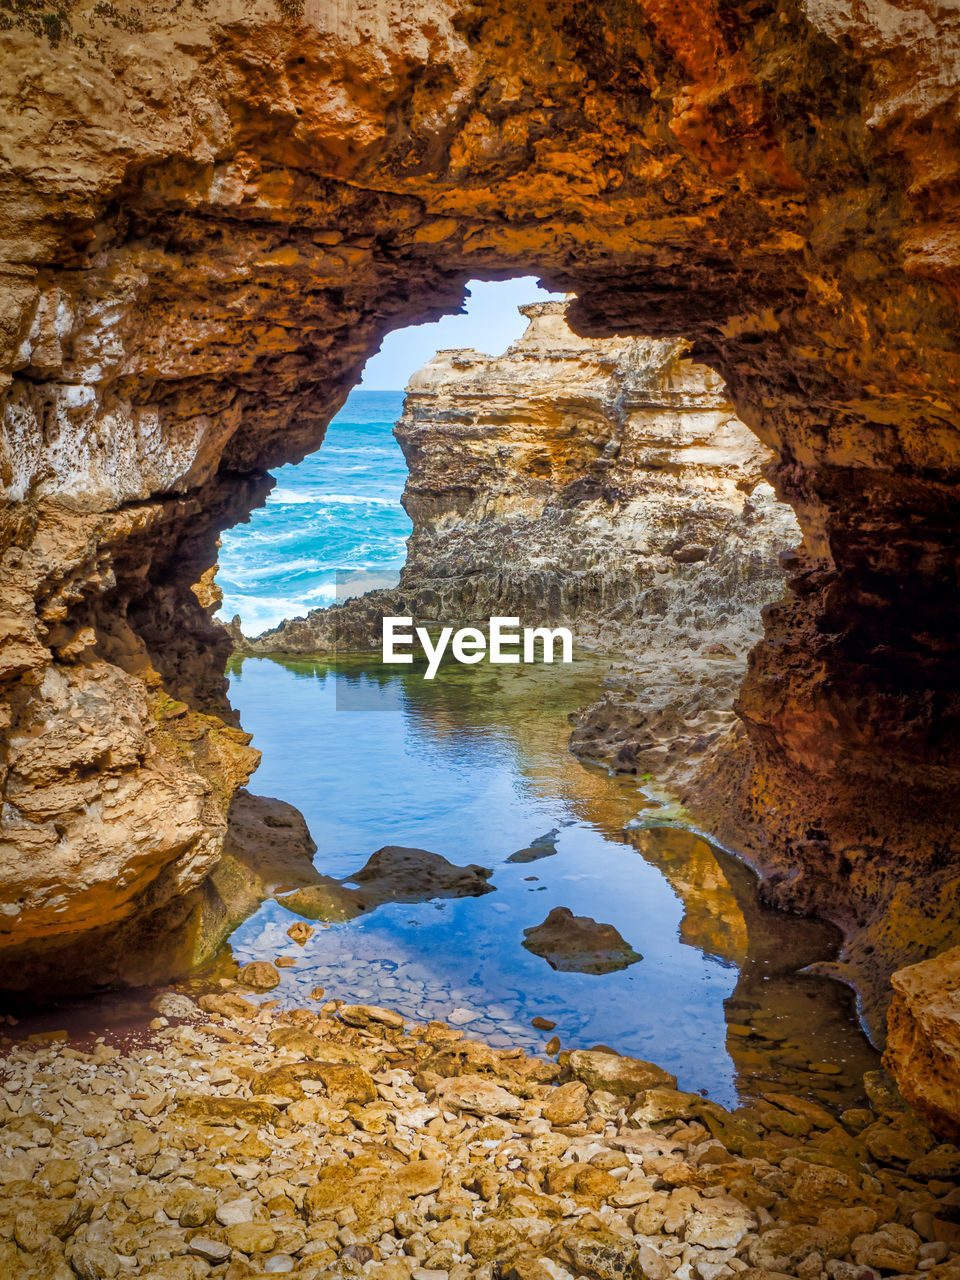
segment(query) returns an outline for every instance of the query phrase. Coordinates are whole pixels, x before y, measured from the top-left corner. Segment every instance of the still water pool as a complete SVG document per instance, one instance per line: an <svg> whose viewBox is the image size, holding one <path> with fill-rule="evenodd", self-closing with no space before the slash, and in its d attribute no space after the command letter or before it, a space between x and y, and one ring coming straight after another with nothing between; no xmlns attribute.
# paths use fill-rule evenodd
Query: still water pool
<svg viewBox="0 0 960 1280"><path fill-rule="evenodd" d="M518 1042L542 1051L547 1035L530 1027L535 1015L551 1019L565 1048L603 1045L655 1061L678 1075L681 1088L702 1091L724 1105L783 1087L848 1106L859 1098L859 1077L878 1060L856 1025L851 994L837 983L798 971L835 950L837 938L827 925L774 912L759 903L752 873L697 834L662 823L636 783L581 764L567 751L568 714L597 696L603 669L590 660L563 667L446 667L429 683L417 668L385 669L378 660L296 661L244 658L230 664L231 699L263 755L255 789L299 807L318 846L314 864L325 876L347 877L385 845L411 846L492 869L492 892L481 897L386 904L350 922L322 925L302 948L291 943L286 930L300 917L271 900L234 932L229 943L238 962L294 956L275 995L285 1002L305 1002L317 985L331 998L385 1004L418 1021L454 1017L467 1034L496 1043ZM597 974L558 971L523 947L524 933L560 906L615 927L643 959L619 971ZM546 839L555 852L526 864L507 862L515 851ZM640 813L646 826L624 829Z"/></svg>

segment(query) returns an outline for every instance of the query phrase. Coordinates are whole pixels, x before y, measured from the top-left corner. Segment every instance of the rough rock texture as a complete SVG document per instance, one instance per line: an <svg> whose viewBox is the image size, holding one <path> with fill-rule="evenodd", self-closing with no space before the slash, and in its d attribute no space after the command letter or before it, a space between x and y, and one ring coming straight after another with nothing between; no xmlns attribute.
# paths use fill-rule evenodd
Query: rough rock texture
<svg viewBox="0 0 960 1280"><path fill-rule="evenodd" d="M376 0L357 6L219 0L191 9L121 3L3 10L0 362L5 396L2 477L4 820L10 888L3 910L6 973L30 950L111 919L134 917L151 894L168 900L202 879L218 859L229 792L253 764L222 706L223 652L192 589L214 562L216 535L263 494L263 469L311 450L385 329L457 307L466 277L532 271L580 298L570 318L578 331L681 337L724 378L739 415L776 454L770 476L804 530L787 601L770 612L739 703L746 730L739 775L718 788L732 840L781 870L781 899L806 906L826 899L847 922L869 916L893 885L956 864L959 825L956 559L958 323L957 23L948 7L831 3L538 3ZM182 727L152 728L167 697L187 704ZM87 728L100 714L102 746L87 756Z"/></svg>
<svg viewBox="0 0 960 1280"><path fill-rule="evenodd" d="M437 898L481 896L494 891L494 886L487 884L493 871L477 864L458 865L428 850L385 845L374 853L359 871L341 880L319 875L316 883L280 898L281 904L287 909L310 919L329 921L351 919L387 902L422 902Z"/></svg>
<svg viewBox="0 0 960 1280"><path fill-rule="evenodd" d="M880 1273L944 1280L960 1277L959 1149L937 1143L878 1071L864 1079L869 1105L836 1113L803 1094L773 1093L733 1112L676 1086L676 1079L652 1063L601 1052L562 1052L557 1062L526 1054L517 1046L495 1049L439 1021L410 1026L386 1009L328 1004L281 1013L238 988L194 1001L174 995L180 1026L158 1018L144 1044L73 1046L58 1035L3 1046L5 1071L0 1096L0 1274L6 1280L110 1280L129 1275L159 1280L244 1280L280 1274L304 1280L356 1275L383 1280L758 1280L865 1280Z"/></svg>
<svg viewBox="0 0 960 1280"><path fill-rule="evenodd" d="M540 925L525 929L523 947L546 960L557 971L599 974L625 969L642 958L612 925L599 922L587 916L575 916L568 907L554 907Z"/></svg>
<svg viewBox="0 0 960 1280"><path fill-rule="evenodd" d="M212 956L233 928L270 895L314 885L321 879L311 863L315 848L300 811L282 801L256 796L240 789L230 805L221 853L211 872L186 892L180 885L172 889L165 878L139 901L137 912L69 937L57 945L16 952L17 964L3 967L5 989L28 993L31 1001L39 990L46 996L62 996L93 987L109 985L145 986L187 974Z"/></svg>
<svg viewBox="0 0 960 1280"><path fill-rule="evenodd" d="M608 652L627 653L659 674L661 686L692 684L724 672L717 701L730 703L742 677L746 652L760 637L760 610L784 588L777 560L800 536L791 510L776 502L760 471L771 455L736 417L718 375L683 358L684 344L671 339L579 339L566 324L566 302L545 302L519 308L528 319L527 331L498 358L470 350L443 350L411 377L396 434L410 470L402 501L414 524L399 585L291 620L240 647L255 653L298 653L381 648L381 617L412 615L417 621L484 624L493 615L517 616L521 626L568 624L581 644Z"/></svg>
<svg viewBox="0 0 960 1280"><path fill-rule="evenodd" d="M924 962L910 966L894 974L892 980L894 993L888 1020L888 1037L884 1061L902 1083L904 1095L938 1131L947 1133L954 1138L960 1137L957 1101L960 1096L960 948L954 948Z"/></svg>

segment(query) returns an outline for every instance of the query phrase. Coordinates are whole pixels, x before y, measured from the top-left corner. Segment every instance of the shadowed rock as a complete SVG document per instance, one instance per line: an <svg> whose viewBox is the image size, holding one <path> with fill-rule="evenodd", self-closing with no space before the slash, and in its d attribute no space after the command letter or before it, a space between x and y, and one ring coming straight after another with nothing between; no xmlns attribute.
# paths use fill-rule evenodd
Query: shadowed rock
<svg viewBox="0 0 960 1280"><path fill-rule="evenodd" d="M524 930L525 938L523 946L534 954L543 957L556 971L600 974L623 969L642 959L612 925L598 922L589 917L576 917L567 907L555 907L541 925Z"/></svg>
<svg viewBox="0 0 960 1280"><path fill-rule="evenodd" d="M325 877L321 883L277 899L282 905L301 916L331 922L352 919L387 902L423 902L435 898L455 898L482 895L493 891L493 886L486 883L493 871L475 864L455 865L440 855L421 849L386 845L374 853L358 872L341 880Z"/></svg>
<svg viewBox="0 0 960 1280"><path fill-rule="evenodd" d="M556 842L558 831L554 830L532 841L530 846L520 849L508 857L506 861L512 864L522 864L532 862L547 857L555 855L557 851Z"/></svg>

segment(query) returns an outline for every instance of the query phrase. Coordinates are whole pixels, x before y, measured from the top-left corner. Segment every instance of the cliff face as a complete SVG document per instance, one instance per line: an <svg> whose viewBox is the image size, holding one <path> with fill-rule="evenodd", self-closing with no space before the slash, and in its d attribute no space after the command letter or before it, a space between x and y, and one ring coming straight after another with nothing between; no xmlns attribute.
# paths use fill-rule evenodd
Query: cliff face
<svg viewBox="0 0 960 1280"><path fill-rule="evenodd" d="M216 534L258 500L266 468L311 450L384 331L458 307L465 278L535 271L579 299L570 317L578 332L684 338L724 379L738 414L776 455L770 476L804 531L787 602L771 612L740 700L747 736L730 837L763 840L782 866L785 896L808 902L824 884L841 882L853 915L873 896L883 867L895 881L958 864L958 696L956 688L958 403L958 31L952 12L937 6L806 4L604 4L370 0L357 4L212 1L202 7L74 3L49 16L26 5L3 11L0 361L4 402L3 616L5 972L19 973L33 952L108 917L133 917L150 895L169 900L216 861L226 794L251 766L222 706L222 656L191 589L214 562ZM162 831L112 808L101 779L156 790ZM160 723L150 708L182 700L185 716Z"/></svg>
<svg viewBox="0 0 960 1280"><path fill-rule="evenodd" d="M793 512L775 499L760 470L771 457L735 414L718 375L683 358L685 344L667 339L583 339L566 324L567 303L547 302L520 308L529 321L526 333L499 358L468 350L442 351L412 376L395 432L410 470L402 501L414 524L398 589L376 591L286 622L251 641L236 637L243 652L298 653L380 649L383 615L412 616L419 622L484 624L493 615L517 616L522 626L567 624L581 645L626 659L623 684L643 687L638 703L620 689L587 715L573 737L574 750L622 769L635 769L638 753L661 780L688 776L733 717L731 707L745 671L746 654L761 636L760 609L784 591L778 560L800 537Z"/></svg>

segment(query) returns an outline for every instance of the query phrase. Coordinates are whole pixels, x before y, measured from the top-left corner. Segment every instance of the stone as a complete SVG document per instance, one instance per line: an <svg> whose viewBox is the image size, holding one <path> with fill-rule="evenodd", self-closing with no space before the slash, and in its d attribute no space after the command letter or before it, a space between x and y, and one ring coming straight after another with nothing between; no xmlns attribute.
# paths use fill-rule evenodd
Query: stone
<svg viewBox="0 0 960 1280"><path fill-rule="evenodd" d="M520 1239L520 1228L508 1221L499 1221L495 1219L476 1224L467 1240L466 1247L471 1256L479 1262L483 1262L499 1254L504 1253Z"/></svg>
<svg viewBox="0 0 960 1280"><path fill-rule="evenodd" d="M193 1019L198 1016L199 1011L196 1003L185 995L175 992L169 991L161 993L151 1001L151 1008L163 1017L177 1019Z"/></svg>
<svg viewBox="0 0 960 1280"><path fill-rule="evenodd" d="M589 1094L587 1086L579 1081L570 1081L552 1091L542 1107L542 1115L551 1125L562 1126L576 1123L586 1116L586 1104Z"/></svg>
<svg viewBox="0 0 960 1280"><path fill-rule="evenodd" d="M551 843L540 845L534 845L518 850L509 856L506 861L512 864L524 864L555 855L557 851L555 845Z"/></svg>
<svg viewBox="0 0 960 1280"><path fill-rule="evenodd" d="M449 1015L447 1020L453 1026L464 1026L476 1021L480 1016L475 1011L462 1007L455 1007Z"/></svg>
<svg viewBox="0 0 960 1280"><path fill-rule="evenodd" d="M197 1234L191 1237L189 1244L190 1252L210 1263L216 1265L229 1260L231 1256L231 1246L225 1242Z"/></svg>
<svg viewBox="0 0 960 1280"><path fill-rule="evenodd" d="M684 1230L685 1243L708 1249L736 1249L747 1233L755 1227L756 1222L753 1216L743 1211L740 1207L721 1210L708 1203L695 1212L687 1221Z"/></svg>
<svg viewBox="0 0 960 1280"><path fill-rule="evenodd" d="M857 1265L901 1273L912 1272L915 1268L921 1244L920 1238L914 1231L898 1224L887 1224L872 1233L855 1237L851 1246L854 1259Z"/></svg>
<svg viewBox="0 0 960 1280"><path fill-rule="evenodd" d="M874 1124L862 1133L868 1150L873 1158L883 1163L897 1163L906 1165L914 1159L916 1154L916 1147L907 1135L886 1125Z"/></svg>
<svg viewBox="0 0 960 1280"><path fill-rule="evenodd" d="M215 1216L218 1223L225 1227L229 1227L253 1221L255 1213L253 1201L247 1197L240 1197L224 1202L218 1205L215 1211Z"/></svg>
<svg viewBox="0 0 960 1280"><path fill-rule="evenodd" d="M960 1149L950 1144L943 1144L922 1155L914 1157L907 1166L907 1175L914 1178L951 1180L960 1177Z"/></svg>
<svg viewBox="0 0 960 1280"><path fill-rule="evenodd" d="M702 1100L699 1095L664 1087L654 1087L643 1090L635 1095L637 1105L631 1113L631 1120L639 1124L652 1124L675 1119L689 1119L694 1117Z"/></svg>
<svg viewBox="0 0 960 1280"><path fill-rule="evenodd" d="M565 907L557 907L552 909L541 925L525 929L523 946L534 954L541 956L556 970L599 974L611 972L626 968L642 959L629 945L612 925L599 923L591 918L574 916L571 910Z"/></svg>
<svg viewBox="0 0 960 1280"><path fill-rule="evenodd" d="M249 1001L234 993L207 994L200 997L199 1004L200 1008L207 1012L216 1013L229 1019L247 1019L255 1016L258 1012L257 1007Z"/></svg>
<svg viewBox="0 0 960 1280"><path fill-rule="evenodd" d="M196 1228L204 1226L213 1217L215 1204L212 1198L200 1195L192 1195L184 1202L177 1216L181 1226L189 1228Z"/></svg>
<svg viewBox="0 0 960 1280"><path fill-rule="evenodd" d="M458 1076L442 1080L435 1086L438 1099L445 1108L464 1111L481 1116L519 1116L523 1109L521 1100L492 1080L477 1074L466 1073Z"/></svg>
<svg viewBox="0 0 960 1280"><path fill-rule="evenodd" d="M563 1236L562 1247L577 1273L600 1280L642 1280L643 1275L637 1250L630 1240L607 1231L598 1230L586 1232L572 1232Z"/></svg>
<svg viewBox="0 0 960 1280"><path fill-rule="evenodd" d="M246 986L265 991L275 989L280 983L280 976L273 964L263 961L254 961L242 967L239 971L237 977L239 982Z"/></svg>
<svg viewBox="0 0 960 1280"><path fill-rule="evenodd" d="M225 1231L226 1242L233 1249L247 1255L271 1252L276 1243L276 1233L268 1223L248 1222L241 1222L227 1227Z"/></svg>
<svg viewBox="0 0 960 1280"><path fill-rule="evenodd" d="M402 1195L409 1196L427 1195L440 1189L443 1173L443 1163L439 1160L422 1159L413 1161L395 1170L391 1177L394 1186Z"/></svg>
<svg viewBox="0 0 960 1280"><path fill-rule="evenodd" d="M120 1261L116 1254L104 1247L94 1244L77 1244L69 1248L67 1254L70 1265L79 1280L113 1280L120 1273Z"/></svg>
<svg viewBox="0 0 960 1280"><path fill-rule="evenodd" d="M850 1244L849 1237L836 1230L810 1225L773 1226L750 1243L748 1252L749 1260L753 1267L772 1272L788 1272L815 1252L826 1258L842 1256L847 1252Z"/></svg>
<svg viewBox="0 0 960 1280"><path fill-rule="evenodd" d="M493 892L493 887L487 883L493 871L472 863L460 867L442 856L423 849L394 846L386 846L374 852L361 869L340 881L324 878L318 886L296 891L279 899L285 908L309 919L334 921L354 918L387 902L419 902L433 899L478 896Z"/></svg>
<svg viewBox="0 0 960 1280"><path fill-rule="evenodd" d="M375 1083L367 1071L358 1065L322 1062L317 1064L317 1073L325 1086L331 1102L338 1107L353 1102L361 1105L376 1101L378 1095Z"/></svg>
<svg viewBox="0 0 960 1280"><path fill-rule="evenodd" d="M296 1270L296 1259L290 1255L282 1253L273 1253L263 1261L263 1272L268 1275L279 1274L288 1274ZM341 1257L349 1256L362 1263L370 1260L373 1254L369 1247L351 1246L359 1252L350 1253L349 1249L342 1252Z"/></svg>
<svg viewBox="0 0 960 1280"><path fill-rule="evenodd" d="M572 1075L586 1084L591 1091L604 1090L616 1095L634 1096L649 1089L661 1086L671 1089L676 1089L676 1077L654 1065L641 1060L602 1051L588 1050L570 1051L567 1068Z"/></svg>
<svg viewBox="0 0 960 1280"><path fill-rule="evenodd" d="M304 946L315 933L315 929L304 921L300 920L290 925L286 932L289 937L300 946Z"/></svg>
<svg viewBox="0 0 960 1280"><path fill-rule="evenodd" d="M273 1125L279 1118L279 1110L269 1103L225 1096L197 1096L184 1099L178 1106L178 1111L184 1118L198 1120L210 1125L232 1126L240 1122L255 1125Z"/></svg>
<svg viewBox="0 0 960 1280"><path fill-rule="evenodd" d="M554 1030L556 1026L556 1022L539 1015L531 1018L531 1025L536 1029L546 1031L550 1031Z"/></svg>
<svg viewBox="0 0 960 1280"><path fill-rule="evenodd" d="M392 1011L381 1007L368 1005L343 1005L338 1010L338 1015L342 1021L354 1026L361 1026L379 1025L402 1031L404 1027L404 1020L400 1015Z"/></svg>

